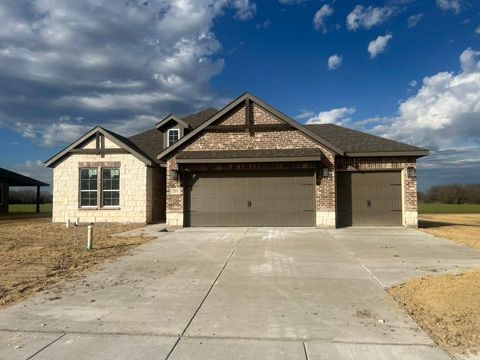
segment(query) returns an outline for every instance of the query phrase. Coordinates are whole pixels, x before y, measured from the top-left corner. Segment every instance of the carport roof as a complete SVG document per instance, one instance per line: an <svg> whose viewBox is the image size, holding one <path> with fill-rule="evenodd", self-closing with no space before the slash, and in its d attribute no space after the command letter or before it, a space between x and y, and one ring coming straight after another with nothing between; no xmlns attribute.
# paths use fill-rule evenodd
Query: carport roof
<svg viewBox="0 0 480 360"><path fill-rule="evenodd" d="M9 186L49 186L49 184L40 181L20 174L11 171L0 167L0 182L8 183Z"/></svg>
<svg viewBox="0 0 480 360"><path fill-rule="evenodd" d="M183 151L178 154L176 158L178 163L209 163L232 162L259 162L282 161L318 161L322 159L322 153L320 149L316 148L301 148L299 149L271 149L249 150L206 151Z"/></svg>

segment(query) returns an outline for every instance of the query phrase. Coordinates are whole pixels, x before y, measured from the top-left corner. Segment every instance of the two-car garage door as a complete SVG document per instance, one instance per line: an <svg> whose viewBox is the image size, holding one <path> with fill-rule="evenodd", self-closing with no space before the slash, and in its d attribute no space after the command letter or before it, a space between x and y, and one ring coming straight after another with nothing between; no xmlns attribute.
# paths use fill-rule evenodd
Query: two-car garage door
<svg viewBox="0 0 480 360"><path fill-rule="evenodd" d="M203 172L188 174L186 181L185 206L186 226L315 226L315 197L314 174L313 170L290 171L283 170L281 171L248 171L226 172Z"/></svg>

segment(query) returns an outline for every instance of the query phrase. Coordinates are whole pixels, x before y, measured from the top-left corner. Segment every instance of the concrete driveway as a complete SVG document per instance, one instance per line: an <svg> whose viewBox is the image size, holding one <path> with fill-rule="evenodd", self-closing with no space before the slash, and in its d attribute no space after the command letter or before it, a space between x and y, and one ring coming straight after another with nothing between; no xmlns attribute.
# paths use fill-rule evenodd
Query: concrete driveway
<svg viewBox="0 0 480 360"><path fill-rule="evenodd" d="M139 248L131 256L126 256L83 278L67 285L64 289L41 294L32 299L0 311L0 359L171 359L291 359L450 359L385 292L384 288L404 281L410 277L444 271L456 271L480 264L480 253L411 229L396 228L386 229L376 228L333 230L286 228L217 228L213 229L185 229L171 233L158 233L158 239Z"/></svg>

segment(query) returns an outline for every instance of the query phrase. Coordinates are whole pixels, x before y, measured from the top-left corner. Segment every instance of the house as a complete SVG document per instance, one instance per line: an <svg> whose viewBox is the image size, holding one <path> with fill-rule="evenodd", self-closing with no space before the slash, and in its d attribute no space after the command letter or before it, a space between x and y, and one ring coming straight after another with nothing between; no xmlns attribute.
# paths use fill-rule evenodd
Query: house
<svg viewBox="0 0 480 360"><path fill-rule="evenodd" d="M165 221L169 227L194 226L305 226L330 227L377 225L390 225L417 226L417 206L416 159L429 154L427 150L331 124L321 125L301 125L251 94L245 93L220 110L209 109L181 118L171 115L159 122L154 128L127 138L100 127L95 128L47 161L45 165L54 168L53 221L59 223L76 217L85 222L130 222L147 223Z"/></svg>
<svg viewBox="0 0 480 360"><path fill-rule="evenodd" d="M9 199L9 187L36 187L37 191L36 198L36 212L39 213L40 211L40 187L50 186L48 184L26 176L19 174L3 168L0 168L0 214L4 214L8 213Z"/></svg>

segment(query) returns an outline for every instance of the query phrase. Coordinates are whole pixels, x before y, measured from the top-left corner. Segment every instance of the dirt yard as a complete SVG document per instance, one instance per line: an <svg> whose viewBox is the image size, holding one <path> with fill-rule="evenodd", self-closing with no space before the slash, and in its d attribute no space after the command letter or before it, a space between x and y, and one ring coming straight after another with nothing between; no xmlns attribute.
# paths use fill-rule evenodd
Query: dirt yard
<svg viewBox="0 0 480 360"><path fill-rule="evenodd" d="M60 285L65 281L79 276L82 272L126 253L134 247L151 239L146 237L112 237L111 235L138 228L138 225L96 224L94 230L94 250L86 251L86 240L87 230L86 226L66 228L63 224L52 224L48 218L38 218L35 219L0 220L0 307L22 300L36 292L41 291L55 285ZM74 231L77 236L74 240Z"/></svg>
<svg viewBox="0 0 480 360"><path fill-rule="evenodd" d="M480 269L478 268L463 274L453 275L432 276L413 280L402 285L389 290L392 296L402 305L421 327L429 333L436 342L449 351L456 353L480 352ZM430 233L436 236L449 239L463 245L480 249L480 214L440 214L420 216L420 230Z"/></svg>

